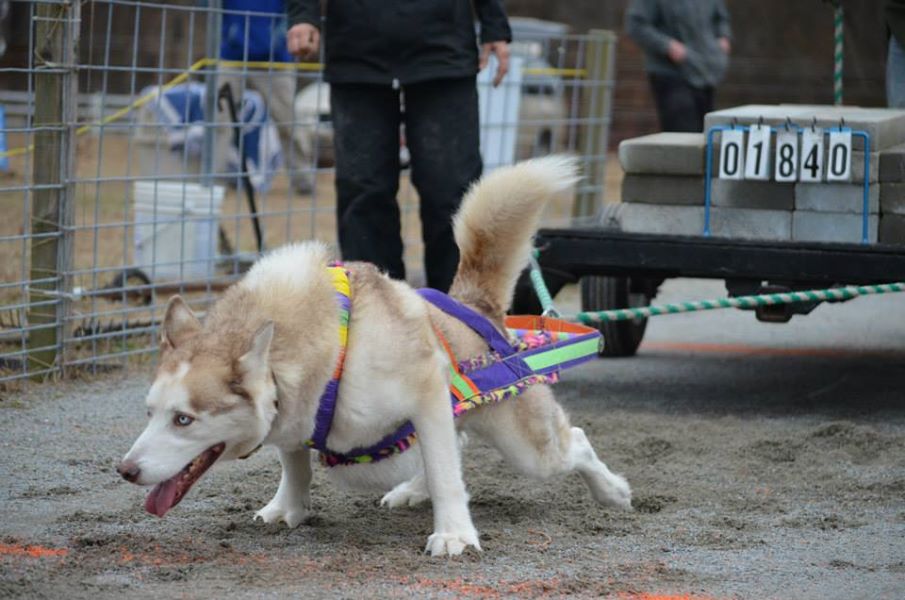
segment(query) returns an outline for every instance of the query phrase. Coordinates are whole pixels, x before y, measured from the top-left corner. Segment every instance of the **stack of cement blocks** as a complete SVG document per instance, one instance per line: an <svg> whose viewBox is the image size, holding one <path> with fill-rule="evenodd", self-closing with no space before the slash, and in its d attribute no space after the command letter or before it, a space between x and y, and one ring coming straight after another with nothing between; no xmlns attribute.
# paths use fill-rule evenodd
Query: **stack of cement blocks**
<svg viewBox="0 0 905 600"><path fill-rule="evenodd" d="M713 150L711 190L711 232L714 236L741 239L784 240L857 243L861 242L864 170L864 143L858 136L853 139L852 179L846 183L782 183L774 181L717 180L719 147L717 134ZM624 231L680 235L701 235L704 228L706 137L704 133L662 133L624 141L619 147L619 158L625 173L622 191L622 204L607 211L608 224L620 226ZM871 137L869 213L868 232L870 242L905 244L905 111L792 105L770 106L752 105L710 113L705 120L705 130L717 125L752 125L762 121L765 125L782 126L788 119L799 126L836 127L844 117L845 126L868 132Z"/></svg>

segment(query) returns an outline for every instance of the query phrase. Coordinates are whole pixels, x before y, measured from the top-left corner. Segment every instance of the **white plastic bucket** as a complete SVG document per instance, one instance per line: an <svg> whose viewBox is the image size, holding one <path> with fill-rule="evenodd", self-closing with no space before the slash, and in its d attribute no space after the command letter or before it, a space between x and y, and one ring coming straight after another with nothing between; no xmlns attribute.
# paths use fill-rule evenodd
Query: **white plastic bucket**
<svg viewBox="0 0 905 600"><path fill-rule="evenodd" d="M136 181L133 186L135 218L134 238L135 266L141 269L153 280L194 280L210 278L214 273L217 258L218 224L224 193L223 186L204 187L196 184L178 182Z"/></svg>

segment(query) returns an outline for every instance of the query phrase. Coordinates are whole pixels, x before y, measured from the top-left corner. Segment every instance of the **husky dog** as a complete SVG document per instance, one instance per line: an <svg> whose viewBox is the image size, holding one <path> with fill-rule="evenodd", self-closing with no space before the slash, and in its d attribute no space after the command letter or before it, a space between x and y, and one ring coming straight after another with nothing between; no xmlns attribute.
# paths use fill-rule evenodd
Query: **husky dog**
<svg viewBox="0 0 905 600"><path fill-rule="evenodd" d="M333 377L341 350L336 293L326 267L330 258L324 245L310 242L285 246L266 255L212 307L202 324L178 295L169 300L162 326L160 363L147 397L149 423L116 470L128 481L152 488L144 507L160 517L177 504L212 464L249 455L262 444L276 446L283 471L275 497L254 515L266 523L283 522L294 528L308 516L312 460L305 442L311 438L322 393ZM330 478L346 486L385 491L381 504L392 508L431 500L435 527L425 549L433 555L459 555L468 545L480 550L479 539L471 518L463 478L457 432L471 432L490 442L518 472L540 479L577 470L596 501L629 510L631 494L627 481L600 461L582 429L572 426L547 385L532 386L516 398L478 408L454 420L450 405L450 359L438 335L438 330L458 358L486 354L486 342L460 321L435 308L407 284L389 279L368 263L348 263L352 310L335 414L327 440L330 450L342 453L378 442L408 420L414 425L419 439L409 450L375 463L337 466L326 470ZM577 181L575 161L557 156L527 161L489 174L470 188L454 221L454 234L462 254L450 295L502 328L504 313L510 305L517 277L528 261L532 240L545 202Z"/></svg>

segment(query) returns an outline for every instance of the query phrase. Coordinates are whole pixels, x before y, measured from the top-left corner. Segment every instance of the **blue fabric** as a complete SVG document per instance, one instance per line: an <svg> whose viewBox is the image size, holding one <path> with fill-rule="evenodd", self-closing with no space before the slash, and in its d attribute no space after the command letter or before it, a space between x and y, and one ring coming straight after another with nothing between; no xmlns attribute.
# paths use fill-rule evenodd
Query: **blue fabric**
<svg viewBox="0 0 905 600"><path fill-rule="evenodd" d="M282 155L279 138L273 125L269 119L263 97L256 91L246 89L241 104L237 107L242 125L242 149L252 185L259 191L267 191L271 185L274 174L282 165ZM204 113L205 85L198 83L188 83L174 86L155 99L152 107L159 123L166 126L168 143L171 150L181 152L185 146L189 156L200 156L205 124L215 121L214 116L206 120ZM230 172L240 172L238 153L230 134L229 142L234 151L227 167ZM151 93L150 89L145 89L141 95Z"/></svg>
<svg viewBox="0 0 905 600"><path fill-rule="evenodd" d="M905 49L895 36L890 36L888 54L886 83L888 107L893 108L905 108Z"/></svg>
<svg viewBox="0 0 905 600"><path fill-rule="evenodd" d="M288 51L286 38L287 24L284 0L224 0L223 5L224 12L222 18L220 58L227 60L235 60L289 62L293 60ZM244 14L227 11L244 11Z"/></svg>

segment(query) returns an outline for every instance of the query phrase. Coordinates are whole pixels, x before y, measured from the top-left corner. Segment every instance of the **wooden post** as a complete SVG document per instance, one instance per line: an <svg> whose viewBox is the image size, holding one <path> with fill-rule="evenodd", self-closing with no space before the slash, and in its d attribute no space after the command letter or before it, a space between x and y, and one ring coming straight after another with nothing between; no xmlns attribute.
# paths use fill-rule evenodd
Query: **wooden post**
<svg viewBox="0 0 905 600"><path fill-rule="evenodd" d="M71 180L73 157L74 126L76 118L77 92L76 64L80 3L63 1L58 3L41 2L35 6L34 91L34 121L33 194L31 217L31 257L29 307L27 318L29 330L28 347L28 371L42 379L59 372L62 365L63 325L66 309L64 280L70 270L68 266L71 259L71 226L73 214Z"/></svg>
<svg viewBox="0 0 905 600"><path fill-rule="evenodd" d="M592 29L588 34L584 55L584 65L585 75L581 93L580 116L584 122L582 126L582 149L584 156L584 179L580 185L582 189L578 194L573 205L573 219L594 216L602 203L605 180L605 166L610 120L614 74L615 45L616 35L608 30Z"/></svg>

